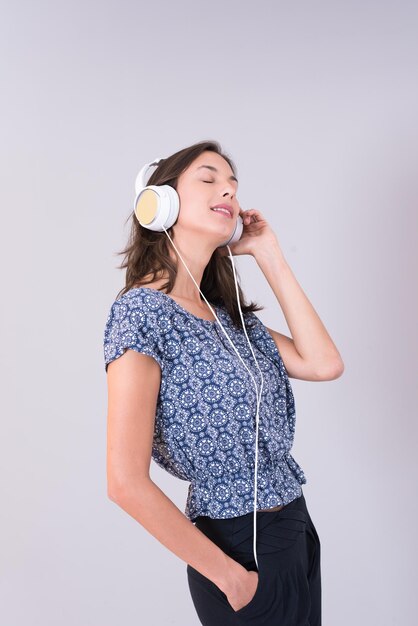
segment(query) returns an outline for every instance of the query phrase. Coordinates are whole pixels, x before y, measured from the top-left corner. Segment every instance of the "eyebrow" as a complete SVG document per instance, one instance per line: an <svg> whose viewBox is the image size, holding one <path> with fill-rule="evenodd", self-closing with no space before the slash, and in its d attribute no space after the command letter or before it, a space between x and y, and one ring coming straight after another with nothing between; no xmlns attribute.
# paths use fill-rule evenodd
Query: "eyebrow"
<svg viewBox="0 0 418 626"><path fill-rule="evenodd" d="M218 172L217 168L213 166L209 165L202 165L198 167L197 170L201 168L207 168L215 172ZM238 184L238 179L233 175L232 175L228 178L231 180L233 180L237 182Z"/></svg>

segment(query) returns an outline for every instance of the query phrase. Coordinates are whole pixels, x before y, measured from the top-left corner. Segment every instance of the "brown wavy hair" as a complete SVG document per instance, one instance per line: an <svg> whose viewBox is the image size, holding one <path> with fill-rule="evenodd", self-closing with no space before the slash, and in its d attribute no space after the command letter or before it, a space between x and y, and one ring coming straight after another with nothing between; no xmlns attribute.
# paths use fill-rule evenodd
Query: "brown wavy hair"
<svg viewBox="0 0 418 626"><path fill-rule="evenodd" d="M174 248L175 262L169 254L170 241L164 232L153 231L141 226L133 211L126 221L132 219L131 231L127 245L118 255L124 254L124 258L118 269L126 268L125 285L116 296L118 298L134 287L146 285L168 275L167 281L158 291L167 290L168 294L173 290L177 272L178 257ZM206 297L213 305L225 307L235 325L241 329L241 320L237 303L233 271L229 255L225 256L219 254L219 249L215 249L203 273L200 287ZM160 161L147 181L146 185L169 185L176 190L179 176L203 151L212 151L224 157L236 176L236 168L231 158L223 152L219 143L215 141L203 141L184 148ZM239 283L239 277L236 269L239 298L243 315L247 313L259 311L266 308L254 302L247 303ZM172 227L166 231L173 237ZM144 280L150 276L150 280Z"/></svg>

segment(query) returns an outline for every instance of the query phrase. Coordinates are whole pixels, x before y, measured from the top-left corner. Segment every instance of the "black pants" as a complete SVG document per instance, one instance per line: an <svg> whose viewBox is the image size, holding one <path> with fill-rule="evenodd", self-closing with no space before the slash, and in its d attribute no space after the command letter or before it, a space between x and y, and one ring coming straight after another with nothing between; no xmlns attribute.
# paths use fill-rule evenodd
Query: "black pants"
<svg viewBox="0 0 418 626"><path fill-rule="evenodd" d="M258 571L259 576L258 585L254 596L245 606L235 611L220 588L187 563L187 577L192 600L201 623L205 626L238 626L243 623L259 626L321 626L321 596L320 543L318 535L307 509L304 493L278 511L257 512L257 548L258 570L254 560L253 547L253 512L230 519L212 519L204 515L197 518L196 526L228 555L249 570Z"/></svg>

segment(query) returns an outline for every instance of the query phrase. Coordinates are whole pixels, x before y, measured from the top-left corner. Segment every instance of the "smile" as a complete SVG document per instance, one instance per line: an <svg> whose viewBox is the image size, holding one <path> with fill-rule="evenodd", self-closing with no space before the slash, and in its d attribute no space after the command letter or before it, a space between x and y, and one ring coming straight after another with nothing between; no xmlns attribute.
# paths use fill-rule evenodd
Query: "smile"
<svg viewBox="0 0 418 626"><path fill-rule="evenodd" d="M232 217L230 213L230 212L225 209L219 208L215 208L217 209L210 209L213 211L229 219L233 218Z"/></svg>

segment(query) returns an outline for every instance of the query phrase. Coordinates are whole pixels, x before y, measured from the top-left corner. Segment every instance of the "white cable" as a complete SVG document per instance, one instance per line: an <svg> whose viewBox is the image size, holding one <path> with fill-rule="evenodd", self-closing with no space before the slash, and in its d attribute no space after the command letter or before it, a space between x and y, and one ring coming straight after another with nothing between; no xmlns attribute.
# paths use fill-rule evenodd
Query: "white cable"
<svg viewBox="0 0 418 626"><path fill-rule="evenodd" d="M259 413L259 405L261 401L261 396L264 380L250 341L248 337L240 304L238 288L236 277L235 267L233 261L233 257L229 245L227 245L229 256L232 266L236 291L238 306L244 332L252 353L254 359L260 373L261 379L260 395L258 395L257 385L255 379L250 370L244 362L224 328L218 317L189 270L185 262L166 229L162 227L169 238L190 276L212 312L232 346L240 360L249 373L254 383L256 390L257 403L256 422L255 460L254 498L253 521L254 525L253 536L253 546L254 558L258 569L258 563L256 549L256 524L257 502L258 453L258 435Z"/></svg>

